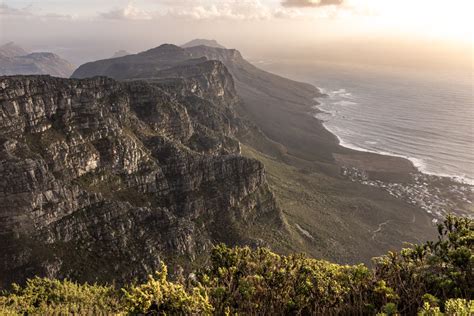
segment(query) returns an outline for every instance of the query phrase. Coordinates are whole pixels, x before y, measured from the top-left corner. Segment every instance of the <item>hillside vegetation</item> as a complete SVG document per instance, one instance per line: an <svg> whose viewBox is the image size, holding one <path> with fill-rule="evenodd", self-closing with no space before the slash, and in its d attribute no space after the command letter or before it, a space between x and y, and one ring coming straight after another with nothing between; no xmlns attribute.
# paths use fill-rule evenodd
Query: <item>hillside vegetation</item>
<svg viewBox="0 0 474 316"><path fill-rule="evenodd" d="M374 258L374 268L370 269L364 265L346 266L309 258L301 254L280 256L267 249L229 248L221 244L214 248L208 265L186 277L179 277L174 281L168 280L166 264L162 264L161 270L150 276L146 283L129 285L119 289L111 285L85 284L41 278L30 279L24 286L13 285L11 290L0 295L0 315L37 314L160 314L168 315L181 314L317 314L321 315L342 314L371 314L468 315L474 313L473 288L474 246L474 223L472 219L448 216L438 227L439 239L435 242L430 242L420 245L411 245L397 253L391 252L382 257Z"/></svg>

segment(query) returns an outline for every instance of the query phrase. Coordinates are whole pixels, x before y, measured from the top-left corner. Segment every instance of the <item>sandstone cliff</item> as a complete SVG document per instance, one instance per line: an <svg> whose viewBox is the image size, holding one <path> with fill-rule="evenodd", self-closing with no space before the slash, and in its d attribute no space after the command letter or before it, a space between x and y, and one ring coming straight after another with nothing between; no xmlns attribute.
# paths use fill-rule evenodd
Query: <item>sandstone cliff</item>
<svg viewBox="0 0 474 316"><path fill-rule="evenodd" d="M262 244L251 228L260 222L271 223L276 230L283 225L273 197L266 184L264 167L260 162L240 156L240 145L233 135L241 123L234 113L233 106L237 99L232 78L220 62L204 62L199 65L162 72L157 80L121 82L102 77L81 80L34 76L0 77L0 263L0 287L36 274L60 278L67 277L82 281L121 281L143 276L156 270L161 259L186 266L203 258L213 243L222 242L233 244Z"/></svg>

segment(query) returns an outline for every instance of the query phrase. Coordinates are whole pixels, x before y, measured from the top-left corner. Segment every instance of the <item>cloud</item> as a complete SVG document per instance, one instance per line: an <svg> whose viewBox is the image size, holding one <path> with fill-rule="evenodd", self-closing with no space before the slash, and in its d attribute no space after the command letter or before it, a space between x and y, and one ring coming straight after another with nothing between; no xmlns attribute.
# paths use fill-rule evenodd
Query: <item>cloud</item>
<svg viewBox="0 0 474 316"><path fill-rule="evenodd" d="M17 9L7 5L8 4L0 4L0 15L4 15L21 16L29 16L33 15L32 9L31 5L26 7Z"/></svg>
<svg viewBox="0 0 474 316"><path fill-rule="evenodd" d="M268 20L273 18L282 19L296 19L333 18L340 15L339 8L334 6L336 4L340 5L345 0L287 0L282 2L283 6L277 7L266 5L260 0L162 0L161 3L169 7L167 15L174 17L202 20L222 19L233 20ZM310 12L301 9L308 6L317 7L325 7L317 12Z"/></svg>
<svg viewBox="0 0 474 316"><path fill-rule="evenodd" d="M73 17L70 15L61 14L55 13L41 13L41 9L33 8L33 4L22 8L16 8L9 6L5 4L0 4L0 16L28 17L34 17L44 19L70 19Z"/></svg>
<svg viewBox="0 0 474 316"><path fill-rule="evenodd" d="M125 8L113 9L107 12L100 13L101 18L116 20L149 20L153 18L156 14L156 13L149 11L140 9L135 6L134 2L130 2Z"/></svg>
<svg viewBox="0 0 474 316"><path fill-rule="evenodd" d="M197 20L268 20L273 18L282 19L297 19L314 17L315 13L302 12L301 8L284 6L275 8L267 5L261 0L221 0L217 1L213 0L160 0L160 4L165 7L161 12L141 9L134 5L134 1L130 1L128 5L124 8L114 9L107 12L100 13L99 17L106 19L119 20L148 20L163 17L180 18L184 19ZM325 6L329 9L334 9L328 4L341 3L343 0L321 0L317 3L315 2L311 5L318 6ZM326 10L320 10L317 16L318 18L325 17L329 15ZM285 1L293 5L299 1L291 0ZM299 0L300 6L303 1ZM324 16L320 15L324 13Z"/></svg>
<svg viewBox="0 0 474 316"><path fill-rule="evenodd" d="M285 0L280 4L285 7L319 7L333 5L342 5L344 1L345 0Z"/></svg>
<svg viewBox="0 0 474 316"><path fill-rule="evenodd" d="M182 0L172 4L175 6L169 9L168 14L173 16L197 19L201 20L206 19L222 19L245 20L267 19L272 17L272 11L266 6L262 4L260 0L222 0L214 3L203 1L196 1Z"/></svg>

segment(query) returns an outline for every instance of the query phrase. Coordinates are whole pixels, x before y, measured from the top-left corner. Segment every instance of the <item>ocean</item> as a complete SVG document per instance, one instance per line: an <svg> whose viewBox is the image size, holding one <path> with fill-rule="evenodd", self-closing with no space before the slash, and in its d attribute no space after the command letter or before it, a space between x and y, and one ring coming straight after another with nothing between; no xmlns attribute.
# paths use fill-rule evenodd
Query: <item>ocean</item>
<svg viewBox="0 0 474 316"><path fill-rule="evenodd" d="M323 121L326 128L338 137L341 145L353 149L409 158L422 173L451 177L460 182L474 185L474 112L473 79L471 70L460 73L452 73L429 71L415 71L411 69L401 69L343 64L319 63L308 65L299 65L277 62L265 62L256 65L269 71L294 79L310 83L320 88L328 97L316 100L321 104L315 106L315 117Z"/></svg>

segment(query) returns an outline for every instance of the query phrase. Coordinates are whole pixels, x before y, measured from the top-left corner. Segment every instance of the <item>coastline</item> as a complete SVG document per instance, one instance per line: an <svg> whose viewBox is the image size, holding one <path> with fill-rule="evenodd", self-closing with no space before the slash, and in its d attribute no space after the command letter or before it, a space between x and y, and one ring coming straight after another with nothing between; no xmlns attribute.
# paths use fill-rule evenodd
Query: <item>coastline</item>
<svg viewBox="0 0 474 316"><path fill-rule="evenodd" d="M426 165L421 158L410 157L405 155L393 153L386 151L379 151L367 149L354 144L352 144L345 140L333 130L325 124L326 121L318 117L318 114L323 113L330 115L331 113L325 111L318 107L321 105L318 97L314 98L315 105L311 108L318 112L312 114L315 119L329 132L336 137L339 146L352 150L360 152L370 153L379 155L391 157L396 157L402 159L408 160L413 166L419 172L425 175L434 176L442 178L446 178L462 185L474 186L474 179L471 179L465 176L448 174L437 172L428 171ZM322 91L324 91L324 89L317 87Z"/></svg>
<svg viewBox="0 0 474 316"><path fill-rule="evenodd" d="M424 172L422 162L418 159L387 152L373 151L348 143L324 124L325 120L318 117L319 113L328 113L317 106L321 104L316 96L313 100L316 104L311 107L315 112L310 114L314 119L316 124L323 126L336 140L338 146L350 152L345 154L333 153L336 162L341 168L343 176L349 179L353 182L378 188L386 191L395 198L402 200L424 211L432 217L432 222L437 223L449 213L453 212L463 216L474 217L473 201L474 197L474 185L453 176L449 176ZM406 167L407 164L411 165L412 169Z"/></svg>
<svg viewBox="0 0 474 316"><path fill-rule="evenodd" d="M322 121L314 117L314 98L322 99L324 95L315 85L293 80L260 70L255 67L244 64L233 68L237 93L241 99L235 109L241 118L252 123L253 127L242 131L238 137L243 146L243 154L264 163L269 184L286 219L286 226L295 240L289 247L297 251L303 251L314 257L330 259L343 263L370 262L373 257L402 247L404 243L431 240L436 237L431 233L437 202L445 199L435 191L426 189L421 185L425 179L420 177L414 180L413 175L420 173L408 159L350 149L342 146L336 135L327 130ZM440 182L432 187L456 196L449 191L450 183ZM373 239L373 234L386 220L391 222L377 233L377 238ZM298 226L310 234L313 240L300 230ZM452 209L455 205L450 203L446 209Z"/></svg>

